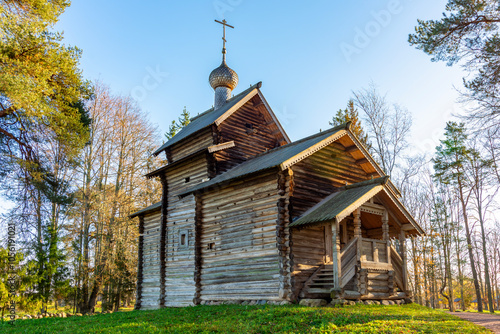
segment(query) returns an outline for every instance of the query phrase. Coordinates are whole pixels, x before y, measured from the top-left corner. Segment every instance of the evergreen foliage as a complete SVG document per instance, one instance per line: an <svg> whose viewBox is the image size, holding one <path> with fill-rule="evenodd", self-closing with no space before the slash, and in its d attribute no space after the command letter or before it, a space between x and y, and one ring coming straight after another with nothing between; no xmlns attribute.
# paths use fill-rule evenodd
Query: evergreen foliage
<svg viewBox="0 0 500 334"><path fill-rule="evenodd" d="M419 20L414 34L409 35L409 43L431 56L433 61L445 61L450 66L463 60L464 69L472 75L472 80L464 79L464 84L468 92L465 97L478 103L480 107L471 111L469 115L473 120L480 121L482 125L493 126L498 126L500 111L500 38L499 34L500 14L500 0L448 0L446 11L440 20Z"/></svg>
<svg viewBox="0 0 500 334"><path fill-rule="evenodd" d="M365 146L369 151L371 148L371 144L369 141L368 135L363 129L359 116L357 108L355 106L354 102L351 98L348 102L346 109L339 109L336 114L329 123L333 127L343 124L347 122L351 122L351 129L357 137Z"/></svg>
<svg viewBox="0 0 500 334"><path fill-rule="evenodd" d="M185 106L182 112L177 121L173 120L172 121L171 125L169 127L169 131L165 133L165 137L169 140L170 139L176 134L184 127L190 123L191 118L189 113L186 108Z"/></svg>

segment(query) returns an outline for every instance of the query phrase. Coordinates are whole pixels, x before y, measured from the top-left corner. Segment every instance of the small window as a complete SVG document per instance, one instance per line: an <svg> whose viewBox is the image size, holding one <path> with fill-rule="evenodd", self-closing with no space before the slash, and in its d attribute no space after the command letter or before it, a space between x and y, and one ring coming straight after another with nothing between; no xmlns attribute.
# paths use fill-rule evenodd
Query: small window
<svg viewBox="0 0 500 334"><path fill-rule="evenodd" d="M209 243L208 245L208 249L211 250L215 249L215 243Z"/></svg>
<svg viewBox="0 0 500 334"><path fill-rule="evenodd" d="M187 230L179 230L179 247L180 249L189 247L189 231Z"/></svg>
<svg viewBox="0 0 500 334"><path fill-rule="evenodd" d="M190 181L190 177L186 177L185 179L185 183L191 182Z"/></svg>

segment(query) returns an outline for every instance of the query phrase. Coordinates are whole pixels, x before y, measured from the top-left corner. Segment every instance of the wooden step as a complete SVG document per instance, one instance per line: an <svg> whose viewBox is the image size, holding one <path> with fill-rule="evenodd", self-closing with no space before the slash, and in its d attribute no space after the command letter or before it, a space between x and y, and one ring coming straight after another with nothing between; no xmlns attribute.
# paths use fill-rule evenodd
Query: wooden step
<svg viewBox="0 0 500 334"><path fill-rule="evenodd" d="M328 277L324 278L318 278L314 279L315 283L317 281L328 281L333 282L333 277Z"/></svg>
<svg viewBox="0 0 500 334"><path fill-rule="evenodd" d="M330 295L330 290L332 289L326 288L309 288L308 291L309 294L326 294Z"/></svg>
<svg viewBox="0 0 500 334"><path fill-rule="evenodd" d="M309 284L311 285L333 285L333 281L314 281Z"/></svg>

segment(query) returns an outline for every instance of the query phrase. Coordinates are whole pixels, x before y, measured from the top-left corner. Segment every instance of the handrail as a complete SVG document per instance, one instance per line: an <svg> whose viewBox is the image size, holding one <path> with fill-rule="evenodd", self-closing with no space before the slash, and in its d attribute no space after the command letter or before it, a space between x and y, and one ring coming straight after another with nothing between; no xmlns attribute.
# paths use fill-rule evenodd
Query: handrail
<svg viewBox="0 0 500 334"><path fill-rule="evenodd" d="M358 238L356 237L355 237L348 242L346 246L342 249L341 253L341 257L349 251L353 246L354 245L355 245Z"/></svg>
<svg viewBox="0 0 500 334"><path fill-rule="evenodd" d="M344 248L341 253L341 266L342 268L340 280L340 288L344 288L347 283L352 279L356 273L356 254L357 250L356 245L357 245L358 237L354 237L354 238L350 240ZM348 260L344 257L352 255L353 257Z"/></svg>
<svg viewBox="0 0 500 334"><path fill-rule="evenodd" d="M394 246L391 245L391 254L401 265L403 262L403 261L401 257L397 251L394 247Z"/></svg>
<svg viewBox="0 0 500 334"><path fill-rule="evenodd" d="M404 290L404 274L403 261L400 255L392 245L391 246L391 254L394 272L394 277L395 283L403 292Z"/></svg>
<svg viewBox="0 0 500 334"><path fill-rule="evenodd" d="M387 243L387 241L378 239L364 238L362 238L362 241L374 242L383 244Z"/></svg>

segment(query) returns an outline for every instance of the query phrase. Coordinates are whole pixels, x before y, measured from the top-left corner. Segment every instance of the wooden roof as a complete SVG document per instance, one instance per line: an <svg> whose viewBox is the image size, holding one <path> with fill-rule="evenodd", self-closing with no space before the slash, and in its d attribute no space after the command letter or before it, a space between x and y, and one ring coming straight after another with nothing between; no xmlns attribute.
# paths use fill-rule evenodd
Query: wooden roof
<svg viewBox="0 0 500 334"><path fill-rule="evenodd" d="M332 194L310 209L297 219L290 224L291 227L304 227L309 225L331 221L339 222L349 215L366 202L377 195L384 202L384 206L389 209L401 228L410 234L415 235L424 235L424 231L395 195L389 188L389 176L384 177L352 184L345 187L340 191Z"/></svg>
<svg viewBox="0 0 500 334"><path fill-rule="evenodd" d="M341 191L335 192L307 211L300 217L290 224L291 227L296 227L335 220L340 221L347 216L350 215L354 209L361 205L380 191L390 178L386 176L379 178L361 182L344 187ZM355 208L350 210L353 206Z"/></svg>
<svg viewBox="0 0 500 334"><path fill-rule="evenodd" d="M346 134L351 123L347 123L292 143L270 150L244 162L228 171L208 181L195 186L180 194L182 196L229 181L257 172L268 169L278 167L282 170L286 169L296 163L316 152L322 148L334 142L338 139Z"/></svg>
<svg viewBox="0 0 500 334"><path fill-rule="evenodd" d="M212 108L192 118L187 126L184 127L174 136L153 153L154 155L158 155L164 150L173 145L178 143L192 135L214 124L218 126L242 106L253 98L260 99L267 112L270 119L277 128L277 132L287 144L291 141L271 109L265 100L259 89L263 84L259 82L237 95L231 98L221 107L217 109Z"/></svg>

